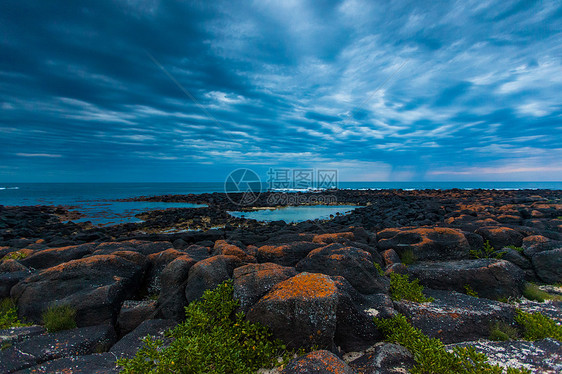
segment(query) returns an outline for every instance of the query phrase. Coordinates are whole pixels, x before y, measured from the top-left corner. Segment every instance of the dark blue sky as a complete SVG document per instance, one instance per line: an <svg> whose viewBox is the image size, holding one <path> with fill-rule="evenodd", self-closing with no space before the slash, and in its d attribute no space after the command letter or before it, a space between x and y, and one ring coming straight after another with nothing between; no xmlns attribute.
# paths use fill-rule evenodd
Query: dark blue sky
<svg viewBox="0 0 562 374"><path fill-rule="evenodd" d="M230 170L248 166L263 175L269 167L338 168L340 181L562 180L562 6L560 1L300 1L283 0L175 2L171 1L41 1L3 0L0 4L0 182L135 181L223 181Z"/></svg>

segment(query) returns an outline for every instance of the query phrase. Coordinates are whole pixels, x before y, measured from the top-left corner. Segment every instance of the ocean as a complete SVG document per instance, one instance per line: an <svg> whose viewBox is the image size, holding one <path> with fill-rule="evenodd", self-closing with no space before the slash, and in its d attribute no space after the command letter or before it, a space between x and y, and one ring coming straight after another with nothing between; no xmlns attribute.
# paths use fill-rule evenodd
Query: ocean
<svg viewBox="0 0 562 374"><path fill-rule="evenodd" d="M62 205L75 207L73 209L86 215L81 221L89 220L93 223L106 225L127 222L138 222L134 215L144 211L177 207L196 207L198 205L183 203L135 202L115 202L111 200L143 196L151 196L169 194L178 194L224 192L224 183L218 182L198 183L8 183L0 184L0 205L9 206L50 205ZM562 189L562 182L338 182L338 189L402 189L406 190L429 189L502 189L506 190L521 189ZM264 183L263 190L267 189Z"/></svg>

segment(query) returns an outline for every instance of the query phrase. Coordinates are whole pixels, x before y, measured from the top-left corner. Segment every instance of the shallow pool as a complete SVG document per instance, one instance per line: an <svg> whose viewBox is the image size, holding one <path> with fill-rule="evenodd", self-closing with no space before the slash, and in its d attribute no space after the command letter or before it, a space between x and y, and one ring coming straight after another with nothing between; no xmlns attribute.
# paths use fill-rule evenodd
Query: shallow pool
<svg viewBox="0 0 562 374"><path fill-rule="evenodd" d="M314 205L316 206L290 206L273 209L261 209L249 211L229 211L228 213L235 217L242 218L252 219L260 221L277 221L281 220L287 223L292 223L301 222L309 220L322 219L329 219L330 215L347 214L360 206L344 205L340 206Z"/></svg>

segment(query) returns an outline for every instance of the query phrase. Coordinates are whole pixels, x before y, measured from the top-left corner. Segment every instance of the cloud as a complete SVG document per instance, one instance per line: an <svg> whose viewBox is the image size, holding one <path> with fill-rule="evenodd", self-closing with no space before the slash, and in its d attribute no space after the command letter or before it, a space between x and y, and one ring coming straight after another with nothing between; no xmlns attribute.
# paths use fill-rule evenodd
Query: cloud
<svg viewBox="0 0 562 374"><path fill-rule="evenodd" d="M202 4L186 2L100 0L91 4L43 2L34 5L8 0L0 3L1 46L4 58L0 60L0 132L3 138L0 163L12 169L9 175L0 171L0 179L68 180L162 180L222 179L233 167L248 165L265 168L269 166L338 165L347 180L383 180L479 178L559 174L555 169L541 169L561 158L562 138L552 135L560 131L562 76L562 14L556 1L530 2L473 1L442 3L395 1L386 3L357 0L330 2L304 1L264 1L239 4L223 1Z"/></svg>

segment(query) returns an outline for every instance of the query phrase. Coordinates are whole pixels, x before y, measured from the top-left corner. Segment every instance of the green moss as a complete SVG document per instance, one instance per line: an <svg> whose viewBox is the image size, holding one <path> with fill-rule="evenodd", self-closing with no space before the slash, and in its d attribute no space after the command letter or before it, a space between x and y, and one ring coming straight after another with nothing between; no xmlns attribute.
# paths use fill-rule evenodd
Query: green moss
<svg viewBox="0 0 562 374"><path fill-rule="evenodd" d="M420 285L418 279L414 279L413 281L409 281L408 275L404 275L396 273L390 273L390 294L392 299L397 300L407 300L421 303L425 302L429 302L433 301L433 298L428 298L423 295L423 286Z"/></svg>
<svg viewBox="0 0 562 374"><path fill-rule="evenodd" d="M401 258L401 262L405 265L409 265L414 263L417 260L413 251L414 250L407 250L403 252L400 257Z"/></svg>
<svg viewBox="0 0 562 374"><path fill-rule="evenodd" d="M477 352L473 347L455 347L452 352L448 352L445 348L444 344L438 339L428 337L419 330L410 325L405 316L399 314L390 319L375 319L374 321L377 326L383 333L388 341L402 345L412 352L416 363L415 367L411 371L412 374L440 373L463 374L480 374L486 373L499 374L503 373L503 368L498 365L490 365L485 355ZM508 368L507 373L514 374L530 373L530 371L523 369Z"/></svg>
<svg viewBox="0 0 562 374"><path fill-rule="evenodd" d="M518 247L514 245L509 245L505 247L508 248L509 248L521 253L525 250L521 247Z"/></svg>
<svg viewBox="0 0 562 374"><path fill-rule="evenodd" d="M490 329L490 334L489 339L494 341L498 341L517 340L519 337L519 332L517 328L510 325L504 322L498 321L494 322Z"/></svg>
<svg viewBox="0 0 562 374"><path fill-rule="evenodd" d="M488 240L486 240L482 248L478 250L470 250L469 253L470 254L472 258L478 259L483 258L493 258L500 259L503 257L504 253L496 250L491 245Z"/></svg>
<svg viewBox="0 0 562 374"><path fill-rule="evenodd" d="M53 332L71 329L76 327L75 317L76 315L76 310L68 305L60 305L58 306L51 306L43 313L42 318L44 325L48 332Z"/></svg>
<svg viewBox="0 0 562 374"><path fill-rule="evenodd" d="M465 293L470 296L475 297L479 297L478 293L474 290L472 288L469 284L465 284L467 285L464 285Z"/></svg>
<svg viewBox="0 0 562 374"><path fill-rule="evenodd" d="M186 321L176 327L167 334L175 340L168 346L163 348L163 341L148 337L144 340L145 344L132 359L122 359L117 362L123 369L124 373L252 373L263 367L276 366L278 357L283 356L288 359L291 352L287 352L282 342L273 339L271 333L264 327L245 320L243 313L234 314L238 306L238 301L234 299L232 281L227 281L212 291L206 291L201 301L191 303L186 309Z"/></svg>
<svg viewBox="0 0 562 374"><path fill-rule="evenodd" d="M27 253L20 251L15 251L5 255L0 261L1 262L5 260L13 259L14 260L18 260L26 258L28 255Z"/></svg>
<svg viewBox="0 0 562 374"><path fill-rule="evenodd" d="M533 341L548 338L553 338L562 342L562 326L558 325L555 321L547 317L541 313L527 313L517 309L517 313L515 319L522 329L524 339Z"/></svg>
<svg viewBox="0 0 562 374"><path fill-rule="evenodd" d="M0 303L0 329L6 329L10 328L15 327L27 326L27 324L23 323L18 319L17 310L16 306L12 299L8 298L4 298Z"/></svg>

